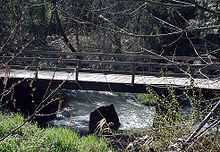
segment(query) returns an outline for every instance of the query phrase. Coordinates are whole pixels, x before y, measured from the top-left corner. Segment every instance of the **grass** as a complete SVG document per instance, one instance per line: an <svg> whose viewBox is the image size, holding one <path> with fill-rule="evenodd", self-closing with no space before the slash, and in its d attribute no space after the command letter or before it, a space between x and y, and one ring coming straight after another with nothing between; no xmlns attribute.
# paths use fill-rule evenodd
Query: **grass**
<svg viewBox="0 0 220 152"><path fill-rule="evenodd" d="M79 146L80 152L97 152L98 149L98 152L108 152L109 150L108 145L107 147L106 140L104 139L98 139L97 137L93 136L86 136L88 137L83 137L80 139L80 143Z"/></svg>
<svg viewBox="0 0 220 152"><path fill-rule="evenodd" d="M112 151L105 139L95 137L95 136L80 137L78 134L71 130L66 128L48 128L44 129L40 128L35 124L27 123L22 127L14 132L7 138L0 143L0 152L105 152ZM0 138L4 137L12 129L22 124L24 120L22 116L18 114L12 115L4 115L0 112Z"/></svg>

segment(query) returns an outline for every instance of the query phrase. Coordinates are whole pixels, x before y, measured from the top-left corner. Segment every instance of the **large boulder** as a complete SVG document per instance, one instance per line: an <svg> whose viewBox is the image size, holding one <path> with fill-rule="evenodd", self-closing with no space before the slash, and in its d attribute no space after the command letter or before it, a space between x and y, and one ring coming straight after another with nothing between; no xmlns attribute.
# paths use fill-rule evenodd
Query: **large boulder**
<svg viewBox="0 0 220 152"><path fill-rule="evenodd" d="M100 124L101 122L105 122L106 123L102 125L107 125L108 128L112 130L117 130L120 126L120 124L119 119L113 104L110 105L102 106L96 109L92 112L90 113L89 128L90 133L96 133L100 131L101 129L100 130L101 125ZM106 121L103 121L104 120Z"/></svg>

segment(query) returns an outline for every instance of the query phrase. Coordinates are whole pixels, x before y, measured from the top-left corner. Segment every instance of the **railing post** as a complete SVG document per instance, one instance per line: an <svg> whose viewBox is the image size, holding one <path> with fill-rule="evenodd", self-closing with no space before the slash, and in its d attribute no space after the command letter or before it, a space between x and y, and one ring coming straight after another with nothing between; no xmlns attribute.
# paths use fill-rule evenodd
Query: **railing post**
<svg viewBox="0 0 220 152"><path fill-rule="evenodd" d="M75 80L78 81L79 71L80 63L80 59L77 59L77 63L75 71Z"/></svg>
<svg viewBox="0 0 220 152"><path fill-rule="evenodd" d="M149 69L148 67L149 73L150 75L152 71L152 63L151 65L152 61L150 57L148 64L149 62Z"/></svg>
<svg viewBox="0 0 220 152"><path fill-rule="evenodd" d="M132 77L131 84L134 85L135 83L135 78L136 68L136 64L134 63L132 63Z"/></svg>

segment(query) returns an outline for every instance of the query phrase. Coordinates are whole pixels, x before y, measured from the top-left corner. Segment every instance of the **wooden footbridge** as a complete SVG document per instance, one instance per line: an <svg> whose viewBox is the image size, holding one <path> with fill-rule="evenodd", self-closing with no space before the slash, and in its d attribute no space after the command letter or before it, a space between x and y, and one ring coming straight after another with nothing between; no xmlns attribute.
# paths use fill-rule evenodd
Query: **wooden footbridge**
<svg viewBox="0 0 220 152"><path fill-rule="evenodd" d="M211 89L220 90L220 59L211 59L207 57L181 57L167 56L165 57L152 55L134 54L117 54L95 53L90 53L84 52L74 53L46 50L24 50L24 51L16 53L12 55L8 54L0 55L0 76L3 83L6 78L17 80L28 79L35 79L42 82L42 83L50 81L55 84L60 84L65 81L62 87L68 89L102 90L109 91L141 92L145 91L146 86L159 86L159 87L171 85L177 87L185 87L193 85L198 88Z"/></svg>

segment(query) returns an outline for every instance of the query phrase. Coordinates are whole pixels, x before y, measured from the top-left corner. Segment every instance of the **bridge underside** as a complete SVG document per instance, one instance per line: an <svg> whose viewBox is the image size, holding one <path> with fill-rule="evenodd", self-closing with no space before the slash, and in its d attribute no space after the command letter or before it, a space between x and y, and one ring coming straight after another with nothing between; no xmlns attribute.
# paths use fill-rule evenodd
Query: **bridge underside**
<svg viewBox="0 0 220 152"><path fill-rule="evenodd" d="M38 89L46 90L44 89L50 86L50 89L55 89L61 86L60 89L79 90L90 90L101 91L120 92L141 93L147 92L146 91L146 87L148 87L144 84L133 84L135 85L127 84L112 83L108 83L98 82L100 83L95 82L91 82L73 81L67 81L65 82L61 80L54 80L52 81L43 79L33 80L34 83L34 87L36 87L38 91ZM8 88L14 84L18 84L18 82L23 83L24 79L18 78L12 78L8 80ZM4 87L3 82L2 80L0 84L2 91L3 85ZM27 79L24 81L28 81L30 84L32 80L31 79Z"/></svg>
<svg viewBox="0 0 220 152"><path fill-rule="evenodd" d="M127 84L110 83L106 83L100 82L102 83L90 82L84 82L80 81L76 82L76 81L69 82L71 81L69 81L64 83L62 88L66 89L75 90L91 90L102 91L119 92L125 92L138 93L142 93L146 92L146 85L142 84L133 84L135 85ZM57 81L52 83L55 85L53 86L57 86L57 85L62 83L62 81ZM44 80L39 80L42 81L46 81Z"/></svg>
<svg viewBox="0 0 220 152"><path fill-rule="evenodd" d="M56 80L50 81L52 80L42 79L35 79L37 80L31 79L13 78L9 78L7 82L7 88L9 88L14 84L20 84L24 82L28 82L30 84L35 84L32 86L38 90L41 90L41 92L45 90L49 87L52 90L57 88L61 89L78 90L90 90L101 91L120 92L140 93L145 93L147 88L151 87L158 90L162 90L167 89L169 85L159 85L151 84L153 85L145 84L132 84L134 85L127 83L113 83L95 82L75 81L70 81ZM172 86L179 90L183 90L186 88L183 86L178 86L170 85ZM4 83L4 79L2 77L0 84L0 90L2 90L4 86L3 81ZM204 90L210 90L206 88L205 88L200 88ZM211 89L212 90L219 91L219 89Z"/></svg>

